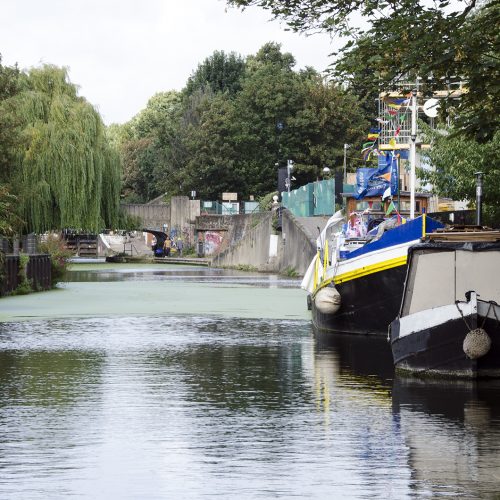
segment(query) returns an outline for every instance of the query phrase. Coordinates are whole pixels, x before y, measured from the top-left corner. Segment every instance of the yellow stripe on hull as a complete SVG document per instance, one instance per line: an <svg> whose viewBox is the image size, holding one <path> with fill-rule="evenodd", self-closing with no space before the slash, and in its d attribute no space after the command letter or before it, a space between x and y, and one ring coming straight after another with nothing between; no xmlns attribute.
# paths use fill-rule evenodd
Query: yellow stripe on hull
<svg viewBox="0 0 500 500"><path fill-rule="evenodd" d="M407 256L406 255L378 263L362 267L358 269L344 273L334 277L334 283L338 284L372 274L404 265L407 263Z"/></svg>
<svg viewBox="0 0 500 500"><path fill-rule="evenodd" d="M313 295L315 295L317 291L333 282L335 284L340 284L355 279L386 270L401 266L406 265L407 261L407 255L388 260L378 263L362 267L358 269L341 274L321 282Z"/></svg>

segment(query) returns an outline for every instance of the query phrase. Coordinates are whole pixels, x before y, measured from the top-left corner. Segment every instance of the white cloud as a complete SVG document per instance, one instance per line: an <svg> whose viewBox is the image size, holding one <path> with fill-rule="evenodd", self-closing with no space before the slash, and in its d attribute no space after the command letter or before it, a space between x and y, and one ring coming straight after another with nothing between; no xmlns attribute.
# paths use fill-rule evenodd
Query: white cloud
<svg viewBox="0 0 500 500"><path fill-rule="evenodd" d="M5 65L17 63L23 68L49 63L69 67L70 80L80 86L80 93L99 109L106 123L125 122L142 109L153 94L159 91L182 88L197 65L216 50L233 51L245 56L256 52L267 41L276 41L295 56L299 67L312 66L322 72L332 60L328 56L334 49L327 34L308 37L288 32L276 21L270 22L270 13L254 8L243 11L227 8L224 0L45 0L12 0L3 4L0 20L0 51Z"/></svg>

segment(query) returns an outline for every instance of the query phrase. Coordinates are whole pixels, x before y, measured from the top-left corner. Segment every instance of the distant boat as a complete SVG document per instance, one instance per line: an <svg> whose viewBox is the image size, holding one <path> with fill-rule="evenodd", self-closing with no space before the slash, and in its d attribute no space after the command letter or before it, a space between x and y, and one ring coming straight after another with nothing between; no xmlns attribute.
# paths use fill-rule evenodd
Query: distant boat
<svg viewBox="0 0 500 500"><path fill-rule="evenodd" d="M323 256L317 255L311 263L302 283L302 287L310 292L308 299L312 313L313 324L317 329L333 332L372 335L387 335L388 326L397 314L400 306L406 274L407 254L409 247L419 242L426 233L443 227L442 224L424 215L411 220L406 220L398 216L381 222L363 237L357 238L346 238L340 233L336 236L332 245L331 258L328 243L323 248ZM338 212L336 219L332 217L332 223L340 224L343 220Z"/></svg>
<svg viewBox="0 0 500 500"><path fill-rule="evenodd" d="M428 236L426 241L410 248L408 270L399 315L390 325L390 339L395 367L399 371L430 375L476 378L487 377L500 377L500 231L446 231Z"/></svg>

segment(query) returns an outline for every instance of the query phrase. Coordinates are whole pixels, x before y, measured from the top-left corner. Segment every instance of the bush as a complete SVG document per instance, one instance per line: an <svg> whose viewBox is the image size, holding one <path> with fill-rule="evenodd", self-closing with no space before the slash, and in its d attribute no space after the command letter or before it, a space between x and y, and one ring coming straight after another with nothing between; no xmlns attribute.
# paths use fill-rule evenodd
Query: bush
<svg viewBox="0 0 500 500"><path fill-rule="evenodd" d="M18 273L19 279L19 283L14 292L12 293L15 295L22 295L31 293L33 290L32 285L27 275L27 269L29 262L30 258L28 254L21 253L19 256L19 269Z"/></svg>
<svg viewBox="0 0 500 500"><path fill-rule="evenodd" d="M277 191L266 194L258 200L260 209L262 211L270 211L273 206L273 198L276 194L277 197L279 194Z"/></svg>
<svg viewBox="0 0 500 500"><path fill-rule="evenodd" d="M118 228L128 231L139 230L143 227L142 220L140 217L129 214L122 209L120 210Z"/></svg>
<svg viewBox="0 0 500 500"><path fill-rule="evenodd" d="M72 252L65 248L64 241L54 234L50 234L39 244L39 250L43 253L49 253L51 260L51 284L53 288L59 282L63 280L67 270L68 260L72 255Z"/></svg>

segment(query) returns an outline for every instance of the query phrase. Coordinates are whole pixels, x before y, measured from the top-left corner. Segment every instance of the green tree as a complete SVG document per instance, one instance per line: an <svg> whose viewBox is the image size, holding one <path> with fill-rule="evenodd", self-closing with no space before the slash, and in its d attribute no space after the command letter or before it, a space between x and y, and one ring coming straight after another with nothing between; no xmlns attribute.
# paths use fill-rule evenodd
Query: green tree
<svg viewBox="0 0 500 500"><path fill-rule="evenodd" d="M259 195L272 191L276 188L277 173L275 164L285 165L288 158L295 162L295 175L298 185L315 180L325 164L331 167L342 164L343 143L359 140L366 124L356 100L332 82L326 82L313 70L309 69L299 72L293 71L294 59L289 53L282 54L278 44L266 44L249 62L249 67L242 89L235 102L239 119L236 138L241 157L247 159L245 167L248 172L250 193Z"/></svg>
<svg viewBox="0 0 500 500"><path fill-rule="evenodd" d="M465 139L454 133L453 129L443 129L435 130L425 127L426 138L433 146L424 152L430 161L434 168L422 171L421 175L424 180L432 183L437 194L457 200L468 200L471 206L475 206L476 192L476 181L475 172L484 172L483 194L484 211L488 221L500 222L500 168L500 131L497 131L492 140L485 143L479 143L472 139Z"/></svg>
<svg viewBox="0 0 500 500"><path fill-rule="evenodd" d="M109 146L105 137L104 126L98 113L85 99L77 95L77 87L70 83L65 69L49 65L32 69L23 77L18 91L0 103L0 116L4 109L15 113L21 135L19 143L14 150L16 163L9 179L12 189L18 196L20 215L26 222L27 231L42 232L49 229L72 227L98 231L104 226L113 227L117 219L120 184L120 166L118 156Z"/></svg>
<svg viewBox="0 0 500 500"><path fill-rule="evenodd" d="M331 166L342 164L343 143L357 141L366 130L366 124L357 99L332 82L326 82L311 68L296 72L294 55L281 51L280 44L267 43L254 55L247 58L245 68L238 77L239 90L233 92L209 85L200 77L197 81L206 83L195 87L192 80L188 83L189 91L183 92L182 100L175 99L168 113L158 113L150 108L153 102L127 125L132 136L124 141L121 148L124 170L124 194L128 200L143 201L162 193L187 195L194 189L200 197L207 199L219 199L222 192L237 191L242 199L251 195L260 196L276 189L277 177L276 162L284 164L288 158L296 162L297 185L316 179L324 164ZM114 132L118 143L127 134Z"/></svg>
<svg viewBox="0 0 500 500"><path fill-rule="evenodd" d="M236 94L241 88L241 81L244 75L246 65L244 59L240 56L233 52L227 54L223 51L215 51L212 55L204 60L197 68L189 78L184 91L188 95L192 95L195 91L205 89L207 86L213 93L222 92L227 92L232 95Z"/></svg>
<svg viewBox="0 0 500 500"><path fill-rule="evenodd" d="M353 0L293 0L285 2L277 0L228 0L229 4L244 7L256 5L271 11L273 15L286 21L293 31L326 31L334 35L347 36L348 40L334 66L334 74L344 81L349 81L358 88L377 93L380 88L389 88L392 83L404 77L412 79L418 75L425 78L433 77L428 86L442 89L448 81L463 80L469 89L455 108L458 115L457 131L473 137L480 141L490 141L498 127L499 105L499 79L498 29L500 8L496 0L489 0L477 5L476 0L452 2L445 0L430 3L423 0L397 0L386 2L360 2ZM353 19L354 15L361 15L364 21L362 25L354 28Z"/></svg>
<svg viewBox="0 0 500 500"><path fill-rule="evenodd" d="M132 202L145 202L162 194L166 184L165 179L169 174L168 162L169 152L176 137L180 117L181 95L177 91L156 93L148 102L147 106L131 120L123 125L110 127L108 132L119 151L123 166L123 186L122 195L125 201Z"/></svg>
<svg viewBox="0 0 500 500"><path fill-rule="evenodd" d="M11 194L8 190L6 186L0 185L0 236L12 236L19 233L22 230L24 223L17 214L17 197Z"/></svg>
<svg viewBox="0 0 500 500"><path fill-rule="evenodd" d="M19 126L19 120L16 114L16 108L8 103L9 99L19 91L21 76L20 72L17 66L11 67L1 65L1 54L0 56L0 104L2 112L0 114L0 182L9 183L14 170L15 160L15 146L19 144L20 139Z"/></svg>

